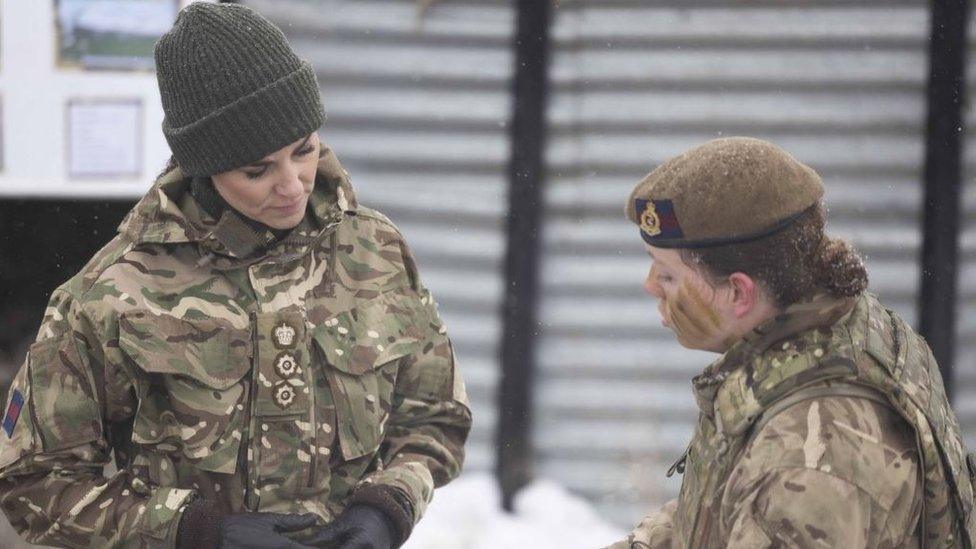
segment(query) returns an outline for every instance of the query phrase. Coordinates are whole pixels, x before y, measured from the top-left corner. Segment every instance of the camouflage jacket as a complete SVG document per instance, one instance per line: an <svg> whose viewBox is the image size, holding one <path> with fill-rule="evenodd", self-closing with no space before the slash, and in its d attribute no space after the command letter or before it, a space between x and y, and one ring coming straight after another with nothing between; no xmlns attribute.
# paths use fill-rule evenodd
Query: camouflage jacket
<svg viewBox="0 0 976 549"><path fill-rule="evenodd" d="M673 468L685 474L678 499L645 519L626 540L611 546L615 549L681 547L970 547L972 524L972 477L956 420L948 404L937 365L923 340L872 296L866 294L855 300L820 299L794 306L745 337L693 381L700 411L698 427L687 451Z"/></svg>
<svg viewBox="0 0 976 549"><path fill-rule="evenodd" d="M257 233L232 213L210 220L187 193L188 180L176 170L162 177L124 220L119 233L82 271L53 292L35 343L11 386L0 441L0 504L15 528L33 543L69 547L173 547L182 509L196 497L215 502L222 512L263 511L316 514L327 524L366 486L391 487L409 510L410 526L421 517L434 489L458 475L472 416L445 329L400 233L385 216L357 204L346 174L330 151L324 148L308 214L295 231L281 241ZM105 472L114 449L116 473Z"/></svg>

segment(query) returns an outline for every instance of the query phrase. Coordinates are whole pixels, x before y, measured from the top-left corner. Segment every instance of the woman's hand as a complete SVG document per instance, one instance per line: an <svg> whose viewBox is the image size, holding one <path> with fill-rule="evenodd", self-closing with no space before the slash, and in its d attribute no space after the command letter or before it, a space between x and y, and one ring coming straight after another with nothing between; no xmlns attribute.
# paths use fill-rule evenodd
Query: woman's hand
<svg viewBox="0 0 976 549"><path fill-rule="evenodd" d="M282 534L286 532L294 532L315 526L316 516L308 513L302 515L256 512L233 514L222 517L219 524L219 549L303 549L307 546L294 541Z"/></svg>
<svg viewBox="0 0 976 549"><path fill-rule="evenodd" d="M312 547L332 549L393 549L394 532L392 524L383 512L368 505L355 505L348 508L332 523L314 531L311 537L303 540L304 544Z"/></svg>

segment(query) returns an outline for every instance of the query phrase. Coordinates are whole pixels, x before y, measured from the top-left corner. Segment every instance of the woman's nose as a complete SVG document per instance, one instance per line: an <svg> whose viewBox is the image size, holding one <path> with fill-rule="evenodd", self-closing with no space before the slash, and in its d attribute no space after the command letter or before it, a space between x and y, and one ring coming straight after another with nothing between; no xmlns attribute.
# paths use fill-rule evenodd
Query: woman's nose
<svg viewBox="0 0 976 549"><path fill-rule="evenodd" d="M645 292L654 297L661 298L662 294L660 285L656 281L656 274L654 269L652 266L643 284Z"/></svg>
<svg viewBox="0 0 976 549"><path fill-rule="evenodd" d="M276 191L282 196L289 198L296 198L305 193L305 187L300 177L300 169L296 166L290 166L282 171L282 179L276 186Z"/></svg>

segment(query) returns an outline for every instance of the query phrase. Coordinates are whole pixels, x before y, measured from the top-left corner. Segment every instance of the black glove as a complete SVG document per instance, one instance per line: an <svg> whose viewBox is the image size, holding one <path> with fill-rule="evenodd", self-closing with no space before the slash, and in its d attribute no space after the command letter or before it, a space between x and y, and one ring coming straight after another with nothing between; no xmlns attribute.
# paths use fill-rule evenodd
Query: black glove
<svg viewBox="0 0 976 549"><path fill-rule="evenodd" d="M311 537L301 541L306 545L319 548L334 549L393 549L394 526L383 512L370 506L364 505L355 505L348 508L332 523L314 531Z"/></svg>
<svg viewBox="0 0 976 549"><path fill-rule="evenodd" d="M306 514L300 515L256 512L226 515L219 521L219 549L302 549L307 547L281 534L287 532L294 532L315 526L316 517L312 514Z"/></svg>

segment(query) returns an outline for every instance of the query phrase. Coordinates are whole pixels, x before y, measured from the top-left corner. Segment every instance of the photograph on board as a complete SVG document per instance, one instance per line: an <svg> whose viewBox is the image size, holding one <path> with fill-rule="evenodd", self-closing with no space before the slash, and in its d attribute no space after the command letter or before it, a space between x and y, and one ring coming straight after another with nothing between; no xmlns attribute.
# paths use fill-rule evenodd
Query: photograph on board
<svg viewBox="0 0 976 549"><path fill-rule="evenodd" d="M58 40L57 54L59 66L98 70L154 70L153 47L156 40L172 25L180 5L179 0L55 0L55 22Z"/></svg>
<svg viewBox="0 0 976 549"><path fill-rule="evenodd" d="M70 99L66 106L67 125L68 171L69 178L114 178L137 177L141 175L142 157L143 106L140 98L100 99Z"/></svg>

